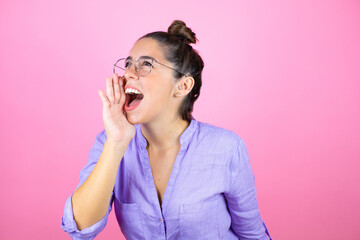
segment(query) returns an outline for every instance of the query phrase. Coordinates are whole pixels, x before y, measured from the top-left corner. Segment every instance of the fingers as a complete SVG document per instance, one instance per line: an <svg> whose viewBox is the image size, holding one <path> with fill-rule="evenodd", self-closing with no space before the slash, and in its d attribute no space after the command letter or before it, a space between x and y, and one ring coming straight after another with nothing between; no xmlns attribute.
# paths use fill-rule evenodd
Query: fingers
<svg viewBox="0 0 360 240"><path fill-rule="evenodd" d="M113 77L114 81L113 80L114 84L114 89L115 103L119 103L120 101L121 96L120 93L119 78L116 73L115 75L114 73Z"/></svg>
<svg viewBox="0 0 360 240"><path fill-rule="evenodd" d="M121 105L125 104L126 96L124 90L124 78L122 77L119 78L120 95L121 96L120 99L120 105Z"/></svg>
<svg viewBox="0 0 360 240"><path fill-rule="evenodd" d="M110 103L114 103L115 101L114 95L113 80L111 78L107 77L106 78L106 86L107 96L110 102Z"/></svg>
<svg viewBox="0 0 360 240"><path fill-rule="evenodd" d="M110 77L106 77L106 86L107 98L105 95L103 96L100 94L100 90L99 93L100 97L105 97L107 99L102 99L103 103L109 103L107 104L118 103L122 105L126 102L125 101L126 97L123 86L124 84L124 79L123 77L119 77L116 73L114 73L112 79ZM101 92L103 93L102 89Z"/></svg>
<svg viewBox="0 0 360 240"><path fill-rule="evenodd" d="M105 107L110 107L110 103L107 97L106 97L104 92L102 91L104 90L98 90L98 93L100 97L104 107L107 106Z"/></svg>

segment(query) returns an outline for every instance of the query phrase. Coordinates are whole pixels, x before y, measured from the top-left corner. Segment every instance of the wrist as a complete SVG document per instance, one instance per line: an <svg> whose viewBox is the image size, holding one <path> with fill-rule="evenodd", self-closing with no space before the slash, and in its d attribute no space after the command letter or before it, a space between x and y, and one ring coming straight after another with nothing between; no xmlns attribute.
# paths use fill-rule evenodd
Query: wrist
<svg viewBox="0 0 360 240"><path fill-rule="evenodd" d="M105 142L105 146L106 145L111 148L114 149L119 149L117 150L126 149L128 145L130 142L130 140L118 141L112 141L111 139L107 139Z"/></svg>

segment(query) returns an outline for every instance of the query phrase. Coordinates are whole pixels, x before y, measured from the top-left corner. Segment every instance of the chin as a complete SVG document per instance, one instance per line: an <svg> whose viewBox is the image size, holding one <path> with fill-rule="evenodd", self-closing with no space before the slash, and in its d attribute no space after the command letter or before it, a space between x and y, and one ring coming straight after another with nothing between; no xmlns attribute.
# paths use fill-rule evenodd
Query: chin
<svg viewBox="0 0 360 240"><path fill-rule="evenodd" d="M140 115L136 114L135 114L132 112L127 112L126 115L127 119L129 122L130 123L134 125L135 124L140 124L144 122Z"/></svg>

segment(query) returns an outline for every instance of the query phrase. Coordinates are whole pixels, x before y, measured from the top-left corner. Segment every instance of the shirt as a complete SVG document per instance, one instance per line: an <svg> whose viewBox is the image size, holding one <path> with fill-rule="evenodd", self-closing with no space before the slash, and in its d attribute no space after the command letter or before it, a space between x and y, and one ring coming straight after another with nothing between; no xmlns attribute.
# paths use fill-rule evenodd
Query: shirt
<svg viewBox="0 0 360 240"><path fill-rule="evenodd" d="M151 169L147 149L147 141L143 135L139 124L135 124L135 136L130 142L120 163L108 210L105 216L98 222L91 226L79 231L73 216L71 199L72 194L67 198L61 222L61 228L74 239L93 239L105 228L109 214L114 204L116 218L123 234L128 239L170 240L219 239L229 240L236 239L271 239L268 231L259 211L256 195L255 178L252 171L246 146L242 138L231 131L205 123L193 119L180 137L181 148L176 158L162 201L161 209ZM80 170L80 182L76 189L87 179L100 157L107 135L103 129L96 137L95 142L90 150L88 164Z"/></svg>

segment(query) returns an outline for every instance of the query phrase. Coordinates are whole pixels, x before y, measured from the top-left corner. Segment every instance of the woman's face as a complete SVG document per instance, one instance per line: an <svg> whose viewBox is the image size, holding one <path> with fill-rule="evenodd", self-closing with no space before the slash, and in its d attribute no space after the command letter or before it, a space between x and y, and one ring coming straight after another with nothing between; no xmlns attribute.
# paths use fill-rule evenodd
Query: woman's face
<svg viewBox="0 0 360 240"><path fill-rule="evenodd" d="M125 83L124 87L125 91L129 91L128 87L140 91L143 96L144 97L140 100L131 101L132 97L128 94L126 94L125 110L126 112L128 121L133 124L145 123L163 118L174 117L177 113L179 105L179 99L174 97L175 95L176 82L174 76L174 71L157 63L154 60L151 72L147 76L142 77L137 74L135 70L135 63L140 57L145 56L151 57L160 63L173 67L172 64L166 61L163 55L163 51L155 39L148 38L143 38L136 42L130 52L129 58L131 57L133 61L130 68L128 68L124 74L125 79Z"/></svg>

